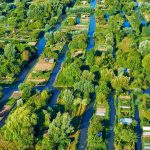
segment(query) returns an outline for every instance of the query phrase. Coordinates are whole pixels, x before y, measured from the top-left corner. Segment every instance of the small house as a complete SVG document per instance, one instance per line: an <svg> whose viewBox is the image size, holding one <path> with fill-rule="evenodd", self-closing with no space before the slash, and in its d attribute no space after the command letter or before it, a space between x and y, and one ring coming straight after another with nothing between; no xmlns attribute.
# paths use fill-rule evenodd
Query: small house
<svg viewBox="0 0 150 150"><path fill-rule="evenodd" d="M96 113L97 116L105 116L106 114L106 108L104 107L98 107Z"/></svg>

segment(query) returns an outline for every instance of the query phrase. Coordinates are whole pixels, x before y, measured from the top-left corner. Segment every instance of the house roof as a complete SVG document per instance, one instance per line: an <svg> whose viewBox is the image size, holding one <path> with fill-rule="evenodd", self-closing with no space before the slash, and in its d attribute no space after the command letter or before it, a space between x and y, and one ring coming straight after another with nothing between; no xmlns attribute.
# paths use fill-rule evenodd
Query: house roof
<svg viewBox="0 0 150 150"><path fill-rule="evenodd" d="M143 136L148 137L150 137L150 132L143 132Z"/></svg>

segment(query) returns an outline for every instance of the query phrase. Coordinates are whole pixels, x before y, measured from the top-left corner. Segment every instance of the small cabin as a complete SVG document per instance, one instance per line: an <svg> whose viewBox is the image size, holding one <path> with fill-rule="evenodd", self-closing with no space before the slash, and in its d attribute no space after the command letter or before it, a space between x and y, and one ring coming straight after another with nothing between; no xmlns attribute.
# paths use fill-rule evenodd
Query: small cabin
<svg viewBox="0 0 150 150"><path fill-rule="evenodd" d="M96 111L96 115L99 116L105 116L106 114L106 108L104 107L98 107Z"/></svg>

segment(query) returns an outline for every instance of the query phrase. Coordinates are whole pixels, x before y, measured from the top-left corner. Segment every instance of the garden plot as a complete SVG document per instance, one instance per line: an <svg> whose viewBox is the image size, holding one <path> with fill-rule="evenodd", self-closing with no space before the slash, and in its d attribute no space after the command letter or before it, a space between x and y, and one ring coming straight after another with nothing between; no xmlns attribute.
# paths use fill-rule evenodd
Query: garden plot
<svg viewBox="0 0 150 150"><path fill-rule="evenodd" d="M45 82L49 79L49 76L55 65L54 59L45 58L43 59L39 59L39 60L29 75L26 80L27 84L29 82L32 82L38 84Z"/></svg>
<svg viewBox="0 0 150 150"><path fill-rule="evenodd" d="M75 24L77 25L67 26L66 26L62 28L62 32L75 31L75 30L88 31L89 24Z"/></svg>
<svg viewBox="0 0 150 150"><path fill-rule="evenodd" d="M139 109L140 114L141 124L143 126L149 126L150 124L150 96L148 95L141 95L143 96L139 97L140 102Z"/></svg>
<svg viewBox="0 0 150 150"><path fill-rule="evenodd" d="M137 140L136 141L137 136L135 132L135 120L133 119L134 113L133 99L131 95L129 95L126 93L122 93L122 94L118 96L116 101L117 119L114 131L115 133L115 137L114 141L115 149L131 150L135 149L135 144Z"/></svg>
<svg viewBox="0 0 150 150"><path fill-rule="evenodd" d="M75 7L82 7L80 8L90 7L90 3L87 1L78 1L80 2L76 3Z"/></svg>
<svg viewBox="0 0 150 150"><path fill-rule="evenodd" d="M8 114L11 109L11 106L7 105L4 105L0 110L0 120L1 120Z"/></svg>
<svg viewBox="0 0 150 150"><path fill-rule="evenodd" d="M130 96L128 95L120 95L118 98L118 119L121 124L128 124L128 125L132 123L132 119L133 113L132 108L133 110L132 105L132 100Z"/></svg>
<svg viewBox="0 0 150 150"><path fill-rule="evenodd" d="M142 130L143 130L142 137L143 149L145 150L149 150L150 148L150 96L146 94L142 94L144 95L140 95L138 98L139 102L140 102L138 106L139 107L139 111L141 123L140 122L141 126Z"/></svg>
<svg viewBox="0 0 150 150"><path fill-rule="evenodd" d="M51 49L51 51L61 51L62 50L65 43L58 43L54 45Z"/></svg>
<svg viewBox="0 0 150 150"><path fill-rule="evenodd" d="M54 59L53 61L53 59L45 58L44 59L40 59L37 64L36 64L34 69L33 72L40 71L48 71L52 70L53 66Z"/></svg>
<svg viewBox="0 0 150 150"><path fill-rule="evenodd" d="M101 8L101 10L106 10L105 0L98 0L97 2L97 6Z"/></svg>
<svg viewBox="0 0 150 150"><path fill-rule="evenodd" d="M65 22L64 23L65 27L63 27L62 31L65 32L76 30L86 30L87 32L89 25L90 21L91 11L90 7L83 8L79 8L80 6L80 2L77 6L79 6L79 7L72 9L68 10L68 16L69 16Z"/></svg>
<svg viewBox="0 0 150 150"><path fill-rule="evenodd" d="M150 126L143 126L143 133L142 137L143 141L143 149L145 150L149 150L150 148Z"/></svg>
<svg viewBox="0 0 150 150"><path fill-rule="evenodd" d="M0 77L0 83L3 84L8 84L13 82L14 80L12 78L8 77Z"/></svg>
<svg viewBox="0 0 150 150"><path fill-rule="evenodd" d="M57 62L59 55L63 49L65 44L67 39L65 39L65 33L63 38L62 35L61 37L62 32L58 31L51 36L53 36L53 40L50 40L49 37L52 34L48 33L46 37L47 39L47 41L46 46L43 52L38 61L28 76L26 80L27 83L32 83L36 85L41 84L45 84L49 79L53 69L54 69L55 65ZM58 39L54 41L54 37L60 39Z"/></svg>

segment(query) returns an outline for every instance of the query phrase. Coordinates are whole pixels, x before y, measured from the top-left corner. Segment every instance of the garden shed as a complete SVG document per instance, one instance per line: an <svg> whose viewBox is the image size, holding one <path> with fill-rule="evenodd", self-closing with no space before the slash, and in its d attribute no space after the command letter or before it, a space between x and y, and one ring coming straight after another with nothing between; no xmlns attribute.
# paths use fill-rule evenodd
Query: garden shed
<svg viewBox="0 0 150 150"><path fill-rule="evenodd" d="M106 114L106 108L104 107L98 107L96 113L97 116L105 116Z"/></svg>
<svg viewBox="0 0 150 150"><path fill-rule="evenodd" d="M14 91L12 95L11 94L11 98L15 99L16 100L20 99L21 95L21 92L19 91Z"/></svg>
<svg viewBox="0 0 150 150"><path fill-rule="evenodd" d="M105 45L99 45L97 50L100 51L106 52L107 50L107 46Z"/></svg>
<svg viewBox="0 0 150 150"><path fill-rule="evenodd" d="M44 60L45 62L54 63L55 58L54 60L54 58L49 58L48 57L44 58Z"/></svg>
<svg viewBox="0 0 150 150"><path fill-rule="evenodd" d="M85 19L90 18L90 14L88 13L89 14L85 14L81 15L81 19Z"/></svg>
<svg viewBox="0 0 150 150"><path fill-rule="evenodd" d="M146 137L150 137L150 126L143 126L143 136Z"/></svg>
<svg viewBox="0 0 150 150"><path fill-rule="evenodd" d="M28 45L35 46L36 44L36 42L28 42Z"/></svg>
<svg viewBox="0 0 150 150"><path fill-rule="evenodd" d="M88 1L81 1L81 4L86 5L88 4Z"/></svg>
<svg viewBox="0 0 150 150"><path fill-rule="evenodd" d="M132 122L132 118L121 118L120 120L120 124L130 125Z"/></svg>
<svg viewBox="0 0 150 150"><path fill-rule="evenodd" d="M84 51L79 50L81 51L77 51L73 53L73 57L76 57L84 53L82 52Z"/></svg>

